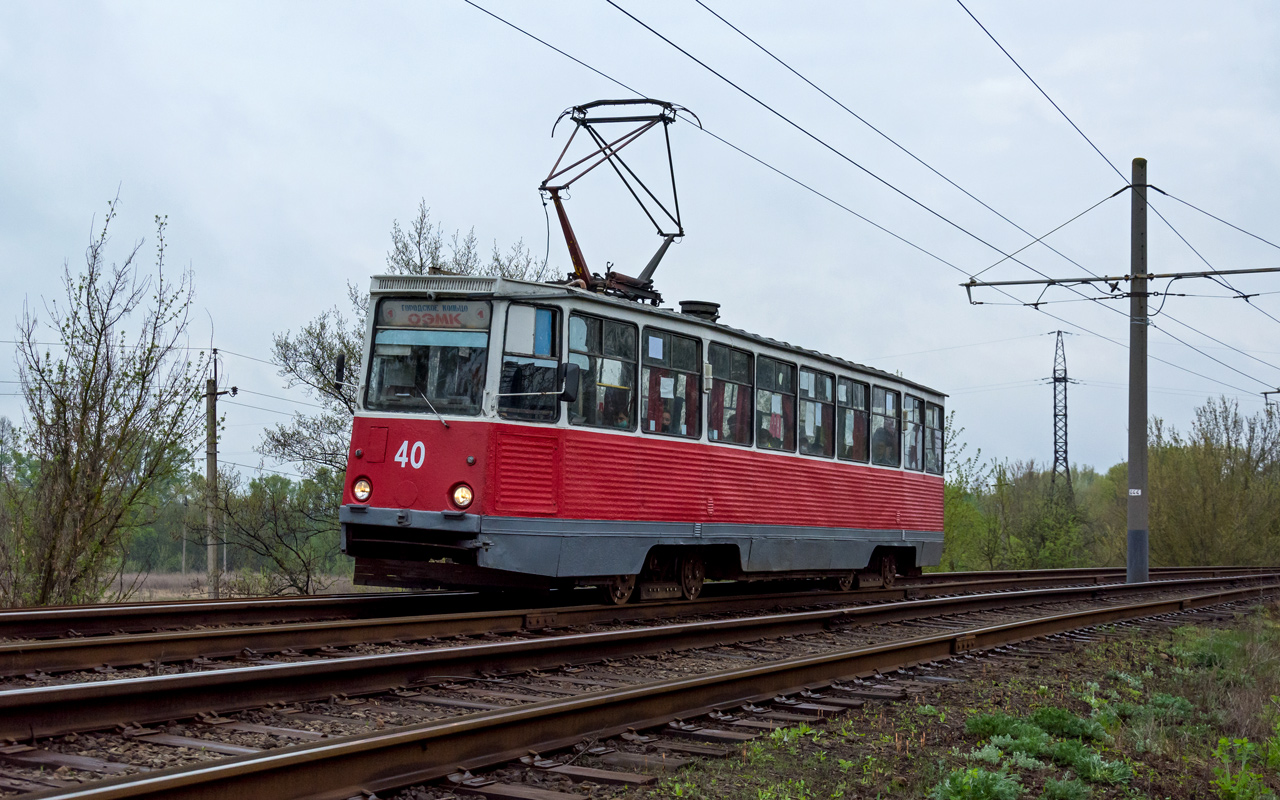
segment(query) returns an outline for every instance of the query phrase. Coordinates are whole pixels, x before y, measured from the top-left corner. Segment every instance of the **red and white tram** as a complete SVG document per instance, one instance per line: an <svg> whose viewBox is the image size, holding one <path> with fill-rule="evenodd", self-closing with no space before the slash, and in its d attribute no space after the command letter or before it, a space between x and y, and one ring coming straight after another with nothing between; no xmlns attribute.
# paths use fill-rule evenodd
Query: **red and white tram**
<svg viewBox="0 0 1280 800"><path fill-rule="evenodd" d="M343 551L356 559L356 582L364 585L549 588L588 585L604 587L616 603L639 597L698 596L704 579L834 578L842 585L880 583L940 562L943 533L943 394L897 376L717 324L713 304L686 303L682 314L563 285L464 276L383 276L373 278L367 339L340 518Z"/></svg>

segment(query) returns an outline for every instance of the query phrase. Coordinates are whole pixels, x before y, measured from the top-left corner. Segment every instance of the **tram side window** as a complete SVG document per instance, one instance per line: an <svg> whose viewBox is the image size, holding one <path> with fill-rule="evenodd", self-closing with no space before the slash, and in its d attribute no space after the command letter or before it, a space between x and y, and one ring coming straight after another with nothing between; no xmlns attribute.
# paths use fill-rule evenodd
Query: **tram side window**
<svg viewBox="0 0 1280 800"><path fill-rule="evenodd" d="M665 332L646 329L643 336L640 409L641 407L641 432L695 438L701 435L699 401L701 393L700 364L700 345L699 340Z"/></svg>
<svg viewBox="0 0 1280 800"><path fill-rule="evenodd" d="M841 459L866 463L869 459L869 388L867 384L840 377L837 392L838 420L838 437L837 456Z"/></svg>
<svg viewBox="0 0 1280 800"><path fill-rule="evenodd" d="M708 344L708 358L712 371L711 391L709 395L708 438L713 441L744 445L752 444L752 357L750 353L718 344Z"/></svg>
<svg viewBox="0 0 1280 800"><path fill-rule="evenodd" d="M628 430L635 430L635 401L637 330L631 325L601 318L571 313L569 328L569 362L578 364L581 369L578 397L569 407L570 424Z"/></svg>
<svg viewBox="0 0 1280 800"><path fill-rule="evenodd" d="M876 386L872 390L871 427L871 447L873 463L882 466L900 466L901 445L900 426L900 396L898 392Z"/></svg>
<svg viewBox="0 0 1280 800"><path fill-rule="evenodd" d="M498 413L502 418L547 422L554 422L559 416L557 375L559 363L559 315L557 310L513 303L508 308L502 369L498 402Z"/></svg>
<svg viewBox="0 0 1280 800"><path fill-rule="evenodd" d="M943 471L944 440L943 435L943 408L935 403L927 403L925 407L925 470L932 474L941 475Z"/></svg>
<svg viewBox="0 0 1280 800"><path fill-rule="evenodd" d="M834 434L835 430L833 376L801 368L799 375L799 404L800 452L804 454L832 457L834 449Z"/></svg>
<svg viewBox="0 0 1280 800"><path fill-rule="evenodd" d="M449 414L474 416L480 414L485 383L491 303L480 301L449 301L427 302L419 298L387 298L379 301L370 356L366 407L375 410Z"/></svg>
<svg viewBox="0 0 1280 800"><path fill-rule="evenodd" d="M796 448L795 436L796 366L761 356L757 358L756 383L756 416L757 444L759 448L794 452Z"/></svg>
<svg viewBox="0 0 1280 800"><path fill-rule="evenodd" d="M924 411L924 401L911 395L906 395L903 408L903 415L904 465L906 469L919 471L923 469L924 431L923 421Z"/></svg>

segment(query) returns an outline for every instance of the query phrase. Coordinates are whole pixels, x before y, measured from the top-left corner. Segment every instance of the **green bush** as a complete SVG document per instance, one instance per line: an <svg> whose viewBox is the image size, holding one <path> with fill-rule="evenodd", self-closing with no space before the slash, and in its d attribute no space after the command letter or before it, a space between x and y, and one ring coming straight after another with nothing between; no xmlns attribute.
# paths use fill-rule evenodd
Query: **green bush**
<svg viewBox="0 0 1280 800"><path fill-rule="evenodd" d="M940 783L936 785L930 795L933 800L1016 800L1021 796L1023 789L1016 776L1010 776L1003 769L997 772L992 772L982 768L974 768L966 770L953 770Z"/></svg>
<svg viewBox="0 0 1280 800"><path fill-rule="evenodd" d="M1101 755L1078 739L1070 739L1052 744L1048 754L1054 761L1073 770L1080 778L1088 782L1113 784L1126 782L1133 777L1132 769L1124 763L1104 760Z"/></svg>
<svg viewBox="0 0 1280 800"><path fill-rule="evenodd" d="M1275 795L1267 787L1262 777L1249 769L1250 762L1258 759L1257 747L1246 738L1238 739L1228 739L1224 737L1220 739L1218 745L1213 752L1214 757L1218 759L1221 765L1213 768L1215 779L1211 782L1220 800L1275 800Z"/></svg>
<svg viewBox="0 0 1280 800"><path fill-rule="evenodd" d="M1022 724L1019 720L1006 714L997 712L988 714L980 714L969 717L966 721L966 732L977 737L984 738L1003 734L1010 735L1015 726Z"/></svg>
<svg viewBox="0 0 1280 800"><path fill-rule="evenodd" d="M1031 722L1048 733L1065 737L1102 741L1106 739L1106 733L1101 724L1094 720L1082 719L1061 708L1055 707L1045 707L1036 710L1031 716Z"/></svg>
<svg viewBox="0 0 1280 800"><path fill-rule="evenodd" d="M1008 733L1000 734L991 737L991 743L1007 752L1024 754L1030 756L1041 756L1047 752L1051 744L1051 738L1045 731L1038 727L1029 723L1020 722L1015 725L1011 726Z"/></svg>
<svg viewBox="0 0 1280 800"><path fill-rule="evenodd" d="M1046 779L1042 800L1088 800L1092 795L1092 789L1084 784L1077 780L1058 780L1051 778Z"/></svg>

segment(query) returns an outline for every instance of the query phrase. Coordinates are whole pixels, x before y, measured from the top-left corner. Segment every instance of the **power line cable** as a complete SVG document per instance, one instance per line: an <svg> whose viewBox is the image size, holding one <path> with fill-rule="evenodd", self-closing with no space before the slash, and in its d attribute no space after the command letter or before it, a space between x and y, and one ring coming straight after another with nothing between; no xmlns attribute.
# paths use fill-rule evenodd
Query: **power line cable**
<svg viewBox="0 0 1280 800"><path fill-rule="evenodd" d="M298 474L244 464L235 462L225 461L219 463L227 465L236 466L261 472L296 478L300 480L308 480L305 477Z"/></svg>
<svg viewBox="0 0 1280 800"><path fill-rule="evenodd" d="M963 275L969 275L962 268L872 221L765 161L706 129L698 127L705 133L734 150L847 212L863 220ZM471 0L463 1L507 26L640 97L646 97L646 95L615 78L569 54L528 31L485 9ZM1040 309L1036 309L1050 318L1073 329L1106 341L1124 349L1129 347L1122 342ZM1151 355L1150 359L1195 376L1241 392L1250 393L1241 387L1210 377L1179 364ZM996 290L1025 306L1019 299L1002 289ZM1039 272L1024 263L1032 271Z"/></svg>
<svg viewBox="0 0 1280 800"><path fill-rule="evenodd" d="M224 399L219 402L223 404L247 408L293 417L298 412L287 412L238 402Z"/></svg>
<svg viewBox="0 0 1280 800"><path fill-rule="evenodd" d="M706 4L703 0L694 1L798 78L838 106L850 115L941 179L1021 232L1029 236L1035 235L957 183L856 112L794 68L788 63ZM1037 243L1042 243L1047 249L1089 273L1089 269L1041 240L1096 207L1096 205L1046 234L1036 238L1026 246L1014 252L1018 253ZM1006 257L973 276L980 275L1008 258Z"/></svg>
<svg viewBox="0 0 1280 800"><path fill-rule="evenodd" d="M945 347L921 351L874 356L867 358L867 362L879 360L940 352L994 344L1039 337L1052 334L1046 333L1040 333L1026 335Z"/></svg>
<svg viewBox="0 0 1280 800"><path fill-rule="evenodd" d="M1101 150L1008 51L967 7L962 0L956 0L958 4L986 35L1069 124L1122 180L1127 180L1126 176ZM1166 226L1211 270L1216 270L1208 261L1154 205L1148 201L1147 205ZM1189 324L1180 322L1170 315L1169 319L1177 321L1199 334L1215 341L1219 341ZM1187 347L1205 357L1215 360L1210 356L1189 343L1183 342ZM1258 307L1249 304L1279 324L1280 320ZM1226 287L1238 292L1229 282L1224 279ZM1248 376L1253 380L1263 383L1269 382ZM1167 335L1178 339L1162 329L1157 328ZM1124 314L1120 309L1114 309L1118 313ZM1157 187L1156 191L1163 193Z"/></svg>
<svg viewBox="0 0 1280 800"><path fill-rule="evenodd" d="M790 118L742 87L620 6L615 0L605 0L609 4L657 37L747 97L778 118L873 179L957 230L998 253L1042 275L1047 276L957 223L882 177Z"/></svg>
<svg viewBox="0 0 1280 800"><path fill-rule="evenodd" d="M218 348L218 353L234 356L269 365L270 366L277 367L278 365L271 361L223 349L224 348ZM186 348L190 350L195 348Z"/></svg>
<svg viewBox="0 0 1280 800"><path fill-rule="evenodd" d="M1274 248L1280 249L1279 245L1230 222L1187 201L1171 194L1157 187L1151 186L1159 193L1167 197L1215 220L1237 231L1264 243Z"/></svg>
<svg viewBox="0 0 1280 800"><path fill-rule="evenodd" d="M842 152L811 132L774 108L727 77L713 68L705 62L695 56L687 50L681 47L649 25L638 18L619 5L613 0L606 0L609 4L643 27L651 33L659 38L705 69L731 86L741 93L749 98L776 116L813 140L854 166L861 170L868 175L880 182L884 185L893 190L922 208L928 211L944 221L975 239L1000 253L1004 256L1000 261L996 262L997 264L1001 263L1005 260L1012 260L1038 274L1042 277L1049 278L1046 274L1018 259L1012 254L1006 253L999 248L974 234L961 226L960 226L931 208L924 204L878 175L854 160ZM1192 350L1213 361L1251 379L1264 384L1270 385L1268 382L1249 375L1234 367L1196 348L1192 345L1170 334L1166 331L1162 331L1167 335L1182 343ZM1102 155L1101 151L1084 135L1083 131L1079 130L1078 126L1075 126L1075 123L1070 121L1070 120L1057 104L1038 86L1030 76L1015 60L1014 62L1027 78L1032 81L1045 97L1061 112L1075 128L1085 137L1099 154ZM1116 196L1119 192L1109 196L1081 214L1073 218L1066 223L1063 223L1063 226L1059 226L1059 228L1064 226L1077 219L1085 213L1086 213L1112 197ZM1185 323L1180 323L1206 337L1218 342L1220 344L1225 344L1220 341ZM1070 287L1072 291L1078 294L1082 297L1088 297L1085 294L1074 287ZM1008 52L992 37L991 37L1001 49L1003 51L1008 55ZM1124 312L1119 309L1110 309L1115 312L1124 316ZM966 11L968 13L968 9L964 7L962 0L957 0ZM1179 233L1170 224L1170 228L1181 237L1181 234ZM694 0L704 7L707 7L699 0ZM970 16L977 22L977 19L970 12ZM1116 170L1123 180L1124 176ZM812 83L800 76L804 80L812 85ZM799 72L792 71L799 76ZM1093 277L1098 277L1095 273ZM986 31L985 26L982 30ZM1114 164L1111 168L1115 169ZM982 27L980 21L979 23L980 27ZM827 95L824 91L823 95ZM991 36L988 31L988 36ZM1012 56L1009 56L1012 61ZM1189 248L1191 246L1187 243ZM731 24L730 27L734 27ZM779 63L782 63L779 59ZM839 104L843 107L843 104ZM1014 252L1020 252L1019 250ZM1196 255L1199 255L1198 251ZM1170 319L1174 319L1171 316ZM1025 247L1021 249L1026 249ZM838 103L838 101L834 101ZM1006 217L1006 221L1008 221Z"/></svg>
<svg viewBox="0 0 1280 800"><path fill-rule="evenodd" d="M268 394L246 389L242 387L237 387L239 392L283 401L299 405L322 409L327 408L321 405L297 400L290 398Z"/></svg>

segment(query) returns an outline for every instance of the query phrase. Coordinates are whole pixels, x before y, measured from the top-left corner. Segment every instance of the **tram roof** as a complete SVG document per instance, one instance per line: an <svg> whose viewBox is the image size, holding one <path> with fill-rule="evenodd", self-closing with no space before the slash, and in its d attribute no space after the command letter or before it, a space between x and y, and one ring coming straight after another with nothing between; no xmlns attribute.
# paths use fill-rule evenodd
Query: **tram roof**
<svg viewBox="0 0 1280 800"><path fill-rule="evenodd" d="M374 275L372 279L371 294L446 294L450 296L489 297L500 299L547 299L558 297L577 299L730 333L738 338L793 352L906 385L939 397L948 397L945 393L889 372L809 349L672 309L661 308L593 292L572 286L487 276L431 275Z"/></svg>

